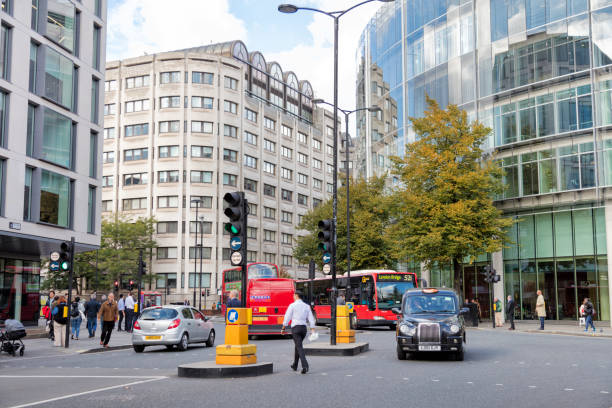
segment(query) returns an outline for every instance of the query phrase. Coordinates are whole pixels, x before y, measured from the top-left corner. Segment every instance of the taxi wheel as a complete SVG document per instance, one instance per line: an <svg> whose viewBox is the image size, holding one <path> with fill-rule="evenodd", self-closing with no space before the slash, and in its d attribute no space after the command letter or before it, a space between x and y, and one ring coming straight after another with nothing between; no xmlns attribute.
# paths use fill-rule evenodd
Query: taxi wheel
<svg viewBox="0 0 612 408"><path fill-rule="evenodd" d="M133 345L133 347L134 351L138 353L142 353L144 351L145 347L144 345Z"/></svg>
<svg viewBox="0 0 612 408"><path fill-rule="evenodd" d="M406 360L407 358L407 353L401 349L402 348L398 345L396 350L397 352L397 358L400 360Z"/></svg>
<svg viewBox="0 0 612 408"><path fill-rule="evenodd" d="M457 361L464 361L464 351L462 348L461 351L454 353L454 360Z"/></svg>

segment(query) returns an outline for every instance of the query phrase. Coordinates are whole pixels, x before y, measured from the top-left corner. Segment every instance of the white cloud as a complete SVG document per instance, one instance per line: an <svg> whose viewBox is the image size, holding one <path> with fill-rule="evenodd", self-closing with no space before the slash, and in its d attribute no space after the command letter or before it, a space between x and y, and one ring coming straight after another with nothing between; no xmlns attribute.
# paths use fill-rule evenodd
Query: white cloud
<svg viewBox="0 0 612 408"><path fill-rule="evenodd" d="M143 55L145 52L152 53L172 50L238 39L246 40L247 36L246 28L241 20L230 14L228 0L205 1L201 0L124 0L121 4L108 10L107 41L107 60L114 60Z"/></svg>

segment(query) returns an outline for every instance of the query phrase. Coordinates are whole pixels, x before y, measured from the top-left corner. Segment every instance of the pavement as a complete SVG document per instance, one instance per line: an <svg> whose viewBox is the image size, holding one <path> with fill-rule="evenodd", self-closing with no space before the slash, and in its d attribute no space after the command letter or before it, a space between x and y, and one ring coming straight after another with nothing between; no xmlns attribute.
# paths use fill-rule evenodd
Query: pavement
<svg viewBox="0 0 612 408"><path fill-rule="evenodd" d="M465 362L454 362L442 355L425 353L407 361L399 361L396 356L394 332L387 329L366 329L357 334L357 340L370 342L370 351L353 357L308 356L311 371L305 376L288 368L293 356L292 341L281 337L261 338L256 341L258 360L274 362L274 374L242 379L191 379L177 377L177 365L214 360L215 349L196 344L184 352L158 347L147 348L144 353L135 353L132 349L114 350L98 353L78 353L83 349L100 347L93 341L80 339L69 350L54 348L47 339L26 340L26 356L13 357L0 353L0 408L33 406L58 407L105 407L128 403L130 408L173 407L257 407L302 404L315 407L429 407L449 405L474 408L499 406L608 408L612 406L612 339L598 336L561 336L523 331L468 329ZM128 343L129 335L114 332L111 341L118 345ZM222 322L214 322L218 345L223 343L224 327ZM329 341L327 330L321 328L319 341Z"/></svg>
<svg viewBox="0 0 612 408"><path fill-rule="evenodd" d="M544 330L540 330L540 325L539 321L515 321L515 331L520 332L545 334L564 335L612 338L612 329L609 321L594 322L596 329L595 334L590 327L589 332L585 332L584 326L580 326L576 323L567 323L562 321L546 322ZM506 330L511 326L506 322L503 327L492 328L492 321L485 321L480 323L478 328L471 328L481 330Z"/></svg>

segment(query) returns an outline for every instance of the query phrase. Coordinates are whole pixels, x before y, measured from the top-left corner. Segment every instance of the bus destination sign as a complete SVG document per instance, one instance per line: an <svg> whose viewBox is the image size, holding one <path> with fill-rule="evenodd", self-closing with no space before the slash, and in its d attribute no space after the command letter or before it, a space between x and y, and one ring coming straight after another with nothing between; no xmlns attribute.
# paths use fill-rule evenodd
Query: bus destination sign
<svg viewBox="0 0 612 408"><path fill-rule="evenodd" d="M413 280L413 275L405 274L378 274L377 277L377 281L382 282L382 281L393 282L412 282Z"/></svg>

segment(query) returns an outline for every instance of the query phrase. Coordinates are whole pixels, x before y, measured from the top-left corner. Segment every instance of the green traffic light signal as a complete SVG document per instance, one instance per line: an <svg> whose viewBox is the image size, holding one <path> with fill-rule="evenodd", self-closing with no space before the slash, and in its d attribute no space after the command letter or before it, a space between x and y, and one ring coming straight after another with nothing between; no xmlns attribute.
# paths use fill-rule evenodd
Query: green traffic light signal
<svg viewBox="0 0 612 408"><path fill-rule="evenodd" d="M65 271L69 270L69 266L70 266L68 261L64 261L60 263L60 268L64 271Z"/></svg>
<svg viewBox="0 0 612 408"><path fill-rule="evenodd" d="M226 223L225 226L225 230L230 233L233 234L238 234L240 231L240 229L238 225L230 223Z"/></svg>

